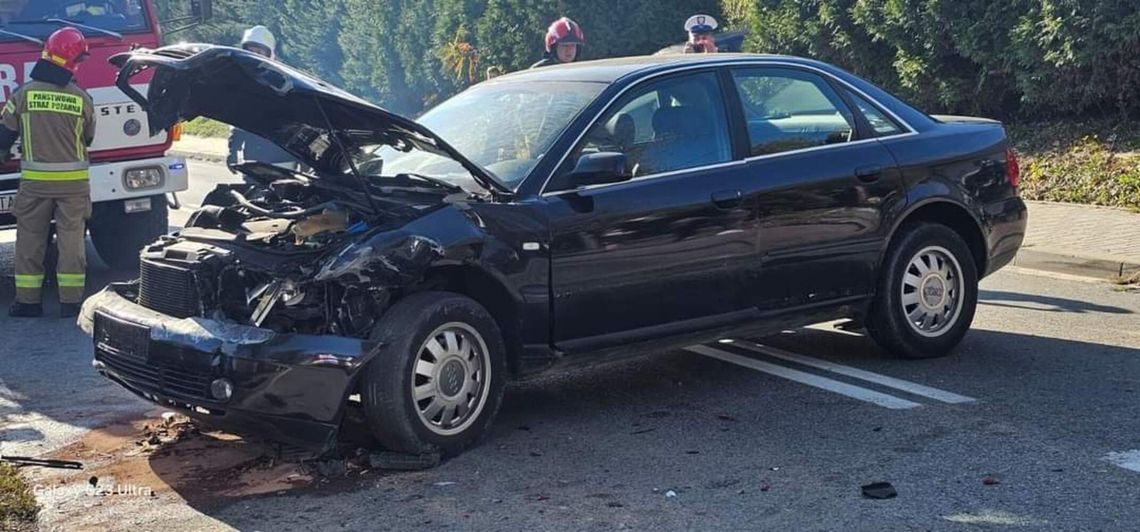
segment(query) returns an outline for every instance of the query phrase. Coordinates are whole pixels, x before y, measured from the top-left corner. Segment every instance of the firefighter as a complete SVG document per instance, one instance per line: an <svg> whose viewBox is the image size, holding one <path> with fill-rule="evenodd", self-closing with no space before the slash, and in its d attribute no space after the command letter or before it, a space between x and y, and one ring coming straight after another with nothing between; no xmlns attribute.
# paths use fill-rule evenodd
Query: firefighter
<svg viewBox="0 0 1140 532"><path fill-rule="evenodd" d="M716 19L708 15L698 14L687 19L684 25L685 29L689 34L689 39L685 46L684 53L717 53L718 49L715 37L713 33L718 27L718 23Z"/></svg>
<svg viewBox="0 0 1140 532"><path fill-rule="evenodd" d="M11 213L17 218L16 273L16 300L8 314L14 317L38 317L42 315L41 293L44 276L44 258L53 218L55 223L59 256L57 271L61 317L77 316L84 292L86 263L85 250L86 221L91 213L88 148L96 131L92 98L75 83L74 77L80 65L88 55L88 45L82 33L73 27L55 31L48 39L41 57L30 74L31 80L15 92L4 107L0 116L0 153L7 159L16 140L21 142L21 180Z"/></svg>
<svg viewBox="0 0 1140 532"><path fill-rule="evenodd" d="M545 53L543 59L533 64L530 68L535 68L558 64L571 63L577 60L580 54L581 48L585 43L584 33L577 23L566 17L562 17L550 25L545 37Z"/></svg>
<svg viewBox="0 0 1140 532"><path fill-rule="evenodd" d="M228 144L229 152L227 159L227 165L231 168L231 172L237 173L232 167L241 162L261 162L296 171L299 166L291 155L275 144L261 137L237 128L231 128ZM274 35L268 28L259 25L248 29L244 34L241 44L241 48L271 59L275 59L276 39Z"/></svg>

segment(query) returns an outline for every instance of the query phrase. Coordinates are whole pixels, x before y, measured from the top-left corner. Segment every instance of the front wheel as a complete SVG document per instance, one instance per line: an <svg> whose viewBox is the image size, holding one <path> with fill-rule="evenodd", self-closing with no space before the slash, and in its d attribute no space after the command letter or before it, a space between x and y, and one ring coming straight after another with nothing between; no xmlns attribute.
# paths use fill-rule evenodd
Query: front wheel
<svg viewBox="0 0 1140 532"><path fill-rule="evenodd" d="M418 454L439 451L452 457L475 443L488 429L501 403L506 379L505 348L498 325L490 314L477 302L461 295L442 292L425 292L412 295L398 302L385 314L370 338L381 343L380 351L368 365L362 378L361 397L370 430L383 446L394 451Z"/></svg>
<svg viewBox="0 0 1140 532"><path fill-rule="evenodd" d="M958 233L943 225L922 223L906 227L892 243L881 269L877 295L867 324L868 330L877 343L898 356L918 359L944 356L957 346L970 327L976 308L978 292L978 274L974 259L966 243Z"/></svg>
<svg viewBox="0 0 1140 532"><path fill-rule="evenodd" d="M137 269L140 250L155 241L158 237L167 233L169 213L165 195L150 197L151 209L136 213L125 213L122 200L93 205L93 215L87 224L93 245L103 262L114 269Z"/></svg>

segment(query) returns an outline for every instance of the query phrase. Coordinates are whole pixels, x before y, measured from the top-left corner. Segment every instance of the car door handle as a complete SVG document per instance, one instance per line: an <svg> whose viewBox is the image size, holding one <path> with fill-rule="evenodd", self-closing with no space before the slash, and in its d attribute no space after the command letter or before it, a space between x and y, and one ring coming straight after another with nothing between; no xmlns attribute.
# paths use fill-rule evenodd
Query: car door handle
<svg viewBox="0 0 1140 532"><path fill-rule="evenodd" d="M737 207L742 203L743 195L740 190L726 190L712 193L711 200L718 208L725 209L731 209Z"/></svg>
<svg viewBox="0 0 1140 532"><path fill-rule="evenodd" d="M881 176L883 172L883 167L876 165L869 165L867 166L862 166L855 169L855 177L861 181L868 183L877 181Z"/></svg>

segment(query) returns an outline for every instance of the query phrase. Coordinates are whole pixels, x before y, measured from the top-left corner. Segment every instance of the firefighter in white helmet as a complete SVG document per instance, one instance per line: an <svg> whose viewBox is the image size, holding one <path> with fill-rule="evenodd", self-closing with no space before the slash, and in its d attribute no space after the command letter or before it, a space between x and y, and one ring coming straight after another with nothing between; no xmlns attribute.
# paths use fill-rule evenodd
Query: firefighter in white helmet
<svg viewBox="0 0 1140 532"><path fill-rule="evenodd" d="M261 137L237 128L231 128L228 145L229 153L226 164L232 168L240 162L258 162L270 164L292 170L297 170L298 166L292 156L275 144ZM241 44L241 48L271 59L276 59L277 40L272 32L264 26L259 25L248 29L244 32Z"/></svg>

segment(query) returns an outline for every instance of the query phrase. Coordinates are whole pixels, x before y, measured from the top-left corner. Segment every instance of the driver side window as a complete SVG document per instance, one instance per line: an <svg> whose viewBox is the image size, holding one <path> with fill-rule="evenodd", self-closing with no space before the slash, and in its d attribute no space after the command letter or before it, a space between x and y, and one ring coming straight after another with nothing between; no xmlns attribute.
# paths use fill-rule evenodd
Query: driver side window
<svg viewBox="0 0 1140 532"><path fill-rule="evenodd" d="M627 172L635 178L643 177L731 161L732 155L727 120L717 76L712 71L666 79L636 88L626 95L591 128L570 159L570 169L583 154L606 152L623 153L627 158ZM553 190L573 189L573 184L562 180Z"/></svg>

